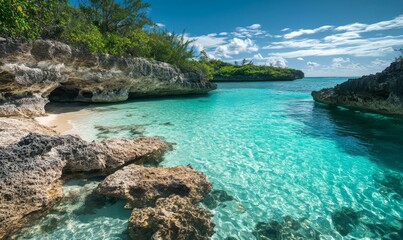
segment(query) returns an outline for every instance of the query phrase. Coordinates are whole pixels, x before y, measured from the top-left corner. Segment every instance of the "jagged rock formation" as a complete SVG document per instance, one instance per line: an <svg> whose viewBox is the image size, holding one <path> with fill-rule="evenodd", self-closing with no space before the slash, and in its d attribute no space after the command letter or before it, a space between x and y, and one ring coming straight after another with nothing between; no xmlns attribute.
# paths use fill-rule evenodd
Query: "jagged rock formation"
<svg viewBox="0 0 403 240"><path fill-rule="evenodd" d="M204 174L194 170L189 166L179 166L167 168L163 167L146 167L132 164L121 169L110 175L100 184L96 190L97 193L107 196L124 199L128 200L131 207L139 207L154 206L156 202L159 198L166 198L172 195L177 195L183 197L187 197L193 201L201 201L211 190L212 184L209 182Z"/></svg>
<svg viewBox="0 0 403 240"><path fill-rule="evenodd" d="M6 40L2 39L0 43L0 116L9 116L18 115L27 116L44 114L44 107L49 100L58 101L105 102L118 102L137 97L194 94L204 94L216 88L216 84L205 81L201 71L183 73L178 69L168 64L142 58L116 57L107 55L94 55L60 42L40 40L29 42Z"/></svg>
<svg viewBox="0 0 403 240"><path fill-rule="evenodd" d="M212 215L209 211L193 205L191 200L188 198L184 198L177 196L169 198L162 198L156 201L156 207L151 207L140 209L134 209L129 220L129 224L128 228L129 236L133 239L170 239L185 240L189 239L198 240L205 240L210 239L214 232L214 223L211 222Z"/></svg>
<svg viewBox="0 0 403 240"><path fill-rule="evenodd" d="M349 108L357 109L379 113L386 114L403 115L403 58L400 58L383 71L374 75L363 76L363 77L356 79L351 79L343 83L338 85L333 88L323 89L319 91L313 91L312 96L316 101L332 105L337 105Z"/></svg>
<svg viewBox="0 0 403 240"><path fill-rule="evenodd" d="M102 142L86 142L78 137L69 135L61 136L50 136L31 133L17 143L0 148L0 239L14 229L20 227L23 218L30 213L46 209L62 197L62 192L60 179L63 172L75 172L113 169L134 162L142 162L146 159L157 158L168 148L167 144L157 139L150 138L136 139L109 139Z"/></svg>

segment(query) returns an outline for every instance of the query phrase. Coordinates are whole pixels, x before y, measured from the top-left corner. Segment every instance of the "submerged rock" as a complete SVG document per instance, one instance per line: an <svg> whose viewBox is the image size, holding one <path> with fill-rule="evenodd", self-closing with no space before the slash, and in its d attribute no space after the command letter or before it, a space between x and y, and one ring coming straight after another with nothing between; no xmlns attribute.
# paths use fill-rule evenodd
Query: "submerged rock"
<svg viewBox="0 0 403 240"><path fill-rule="evenodd" d="M44 106L49 102L48 98L55 101L102 102L117 102L138 97L195 94L205 94L210 91L216 89L216 84L205 81L201 71L183 73L177 68L166 63L141 58L123 57L118 57L106 55L95 55L57 41L39 40L27 42L7 40L0 42L0 116L8 116L19 115L28 116L45 114Z"/></svg>
<svg viewBox="0 0 403 240"><path fill-rule="evenodd" d="M351 79L332 88L323 89L319 91L313 91L312 96L316 101L332 105L337 105L345 107L386 114L403 115L403 58L400 58L391 64L390 66L380 73L373 75L364 76L357 79Z"/></svg>
<svg viewBox="0 0 403 240"><path fill-rule="evenodd" d="M17 143L4 147L0 147L0 238L21 225L22 219L30 213L46 209L62 197L62 193L60 179L63 172L74 172L115 169L129 163L142 162L148 159L154 160L159 157L169 146L158 139L149 138L137 139L110 139L100 142L86 142L78 137L69 135L59 136L50 136L31 133Z"/></svg>
<svg viewBox="0 0 403 240"><path fill-rule="evenodd" d="M359 220L360 216L358 212L355 211L351 208L346 207L342 207L341 210L333 212L331 217L334 225L336 229L342 236L346 236L347 235L359 224Z"/></svg>
<svg viewBox="0 0 403 240"><path fill-rule="evenodd" d="M204 198L202 202L207 208L212 209L216 208L219 205L224 202L235 200L234 197L230 196L226 191L222 190L213 190Z"/></svg>
<svg viewBox="0 0 403 240"><path fill-rule="evenodd" d="M297 239L315 239L320 240L320 234L318 231L311 227L308 219L304 218L299 219L298 221L289 216L284 216L282 222L275 221L265 222L260 222L256 224L253 234L257 240L274 240Z"/></svg>
<svg viewBox="0 0 403 240"><path fill-rule="evenodd" d="M373 177L379 188L379 190L383 195L393 194L392 197L400 201L403 197L403 176L400 174L396 172L392 172L388 171L381 174L377 174L373 176Z"/></svg>
<svg viewBox="0 0 403 240"><path fill-rule="evenodd" d="M205 240L210 239L214 232L214 223L211 221L212 215L209 211L192 204L192 200L188 198L183 198L178 196L174 196L170 198L162 198L157 200L155 206L141 209L134 209L129 220L129 227L128 225L129 236L133 239L167 239L186 240L190 239L195 240Z"/></svg>
<svg viewBox="0 0 403 240"><path fill-rule="evenodd" d="M96 125L94 129L98 129L97 138L106 138L111 135L115 135L124 132L130 133L130 137L136 137L143 136L146 130L145 129L146 124L131 124L129 125L110 126L106 126Z"/></svg>
<svg viewBox="0 0 403 240"><path fill-rule="evenodd" d="M187 197L194 201L200 201L210 192L212 185L204 174L194 170L189 166L179 166L167 168L165 167L146 167L132 164L123 168L110 175L100 184L96 190L97 193L107 196L119 198L128 200L131 207L137 207L154 206L156 202L159 198L165 198L173 195L177 195L183 197Z"/></svg>

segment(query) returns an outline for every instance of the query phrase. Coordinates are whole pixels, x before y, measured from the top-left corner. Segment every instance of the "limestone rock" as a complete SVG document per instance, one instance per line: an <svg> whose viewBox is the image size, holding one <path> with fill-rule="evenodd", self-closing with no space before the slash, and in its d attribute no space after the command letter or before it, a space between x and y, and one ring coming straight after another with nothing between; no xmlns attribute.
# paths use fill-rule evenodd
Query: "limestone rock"
<svg viewBox="0 0 403 240"><path fill-rule="evenodd" d="M150 159L158 158L169 146L163 142L155 138L132 139L111 139L101 142L86 142L76 136L65 135L61 136L50 136L31 133L17 143L0 148L0 238L14 229L19 227L24 217L33 212L44 210L62 197L60 179L63 172L76 172L115 169L129 163L140 162Z"/></svg>
<svg viewBox="0 0 403 240"><path fill-rule="evenodd" d="M104 195L128 200L132 207L136 207L153 206L159 198L165 198L173 195L177 195L183 197L187 197L194 201L201 201L211 190L212 184L209 182L204 174L194 170L189 166L179 166L167 168L165 167L146 167L132 164L121 169L110 175L100 184L96 190L97 193Z"/></svg>
<svg viewBox="0 0 403 240"><path fill-rule="evenodd" d="M313 91L312 96L316 101L332 105L336 105L356 109L385 114L403 115L403 58L400 58L383 71L374 75L363 76L363 77L356 79L351 79L343 83L338 85L333 88L323 89L319 91Z"/></svg>
<svg viewBox="0 0 403 240"><path fill-rule="evenodd" d="M155 208L150 207L141 209L134 209L129 220L129 227L128 225L129 236L133 239L148 239L159 240L168 239L185 240L189 239L198 240L205 240L210 239L214 232L214 223L211 222L212 214L208 211L192 204L191 199L176 196L169 198L162 198L157 200Z"/></svg>
<svg viewBox="0 0 403 240"><path fill-rule="evenodd" d="M10 118L0 117L0 146L5 146L13 144L19 142L21 138L26 136L30 133L36 133L50 135L54 135L57 133L52 130L39 124L35 120L27 118Z"/></svg>
<svg viewBox="0 0 403 240"><path fill-rule="evenodd" d="M142 58L120 57L105 55L95 55L57 41L39 40L27 42L7 40L0 42L0 116L11 116L15 115L30 116L44 114L44 107L50 99L55 101L106 102L117 102L138 97L195 94L204 94L216 88L216 84L205 81L201 71L186 73L169 64Z"/></svg>

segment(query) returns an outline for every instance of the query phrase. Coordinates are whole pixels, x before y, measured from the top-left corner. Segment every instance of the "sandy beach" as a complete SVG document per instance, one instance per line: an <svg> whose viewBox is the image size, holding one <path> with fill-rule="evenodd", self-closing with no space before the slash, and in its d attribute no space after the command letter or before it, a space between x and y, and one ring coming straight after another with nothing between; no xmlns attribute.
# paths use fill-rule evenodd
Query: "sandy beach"
<svg viewBox="0 0 403 240"><path fill-rule="evenodd" d="M46 116L36 117L35 120L40 124L50 128L61 134L67 134L71 132L73 128L72 122L71 120L78 118L82 118L87 116L92 113L82 105L80 104L73 104L69 105L65 104L64 105L58 104L51 104L46 107L47 114Z"/></svg>

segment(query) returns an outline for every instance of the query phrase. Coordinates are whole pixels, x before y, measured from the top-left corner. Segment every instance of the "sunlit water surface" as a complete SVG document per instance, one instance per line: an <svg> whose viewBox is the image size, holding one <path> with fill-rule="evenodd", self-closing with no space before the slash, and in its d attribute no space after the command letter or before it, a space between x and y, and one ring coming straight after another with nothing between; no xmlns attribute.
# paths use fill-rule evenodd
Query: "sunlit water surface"
<svg viewBox="0 0 403 240"><path fill-rule="evenodd" d="M174 150L166 154L162 165L171 166L190 163L196 169L205 173L214 185L214 189L223 190L235 199L220 203L212 210L216 226L214 239L223 239L230 237L237 239L255 239L256 223L276 221L282 223L285 216L289 216L315 230L321 239L347 239L359 238L378 239L398 239L402 236L403 198L403 123L401 119L315 104L310 95L310 91L333 86L347 78L306 78L291 82L219 83L219 89L207 96L188 98L174 98L151 100L142 100L110 105L93 105L88 117L72 120L74 128L70 131L88 140L101 139L108 137L161 136L164 140L175 143ZM17 238L46 239L121 239L127 237L126 228L130 211L123 209L124 202L104 202L86 197L99 180L69 181L64 185L69 196L53 212L19 234ZM340 228L347 228L347 234L340 234Z"/></svg>

